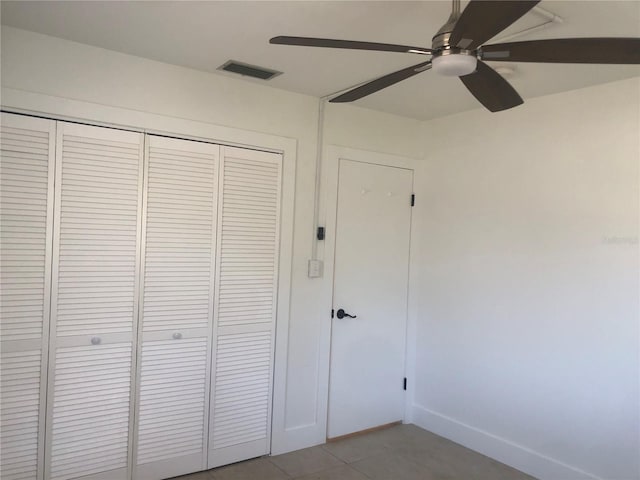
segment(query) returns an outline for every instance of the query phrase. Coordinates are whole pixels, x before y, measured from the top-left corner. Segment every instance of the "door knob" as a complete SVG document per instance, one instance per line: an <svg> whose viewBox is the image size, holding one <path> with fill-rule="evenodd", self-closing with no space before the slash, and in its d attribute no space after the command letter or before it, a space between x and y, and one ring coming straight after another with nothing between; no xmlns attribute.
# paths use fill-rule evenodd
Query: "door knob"
<svg viewBox="0 0 640 480"><path fill-rule="evenodd" d="M336 313L337 318L340 319L344 318L345 317L353 318L357 318L357 316L348 314L344 309L338 309Z"/></svg>

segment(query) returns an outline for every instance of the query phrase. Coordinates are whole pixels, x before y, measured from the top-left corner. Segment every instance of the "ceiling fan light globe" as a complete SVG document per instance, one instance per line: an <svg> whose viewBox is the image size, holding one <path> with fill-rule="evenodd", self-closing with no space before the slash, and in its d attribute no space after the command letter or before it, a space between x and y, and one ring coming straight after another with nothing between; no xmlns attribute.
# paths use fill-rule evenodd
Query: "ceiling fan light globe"
<svg viewBox="0 0 640 480"><path fill-rule="evenodd" d="M477 60L475 56L466 54L450 54L438 56L432 59L433 70L437 73L444 76L463 76L472 73L476 70Z"/></svg>

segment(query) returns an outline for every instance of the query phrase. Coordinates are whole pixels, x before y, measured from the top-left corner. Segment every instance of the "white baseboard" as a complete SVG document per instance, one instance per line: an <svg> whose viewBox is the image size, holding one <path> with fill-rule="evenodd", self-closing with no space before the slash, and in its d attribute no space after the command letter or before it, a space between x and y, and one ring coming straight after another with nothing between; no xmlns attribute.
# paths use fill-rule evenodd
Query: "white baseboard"
<svg viewBox="0 0 640 480"><path fill-rule="evenodd" d="M414 404L413 411L413 423L418 426L485 455L542 480L604 480L598 477L522 446L460 422L454 419Z"/></svg>

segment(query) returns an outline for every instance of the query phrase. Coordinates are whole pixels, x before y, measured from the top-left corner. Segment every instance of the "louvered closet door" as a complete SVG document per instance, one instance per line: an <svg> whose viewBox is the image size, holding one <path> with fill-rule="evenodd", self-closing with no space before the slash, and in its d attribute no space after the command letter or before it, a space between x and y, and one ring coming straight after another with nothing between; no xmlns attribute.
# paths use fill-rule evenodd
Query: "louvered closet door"
<svg viewBox="0 0 640 480"><path fill-rule="evenodd" d="M218 263L216 279L216 295L212 400L210 425L209 468L270 453L271 407L278 268L280 201L282 155L228 147L223 147L222 170L222 192L219 222Z"/></svg>
<svg viewBox="0 0 640 480"><path fill-rule="evenodd" d="M51 333L46 454L46 479L75 479L125 480L128 476L131 403L132 366L137 309L136 281L139 262L139 232L142 189L143 134L58 122L56 148L57 152Z"/></svg>
<svg viewBox="0 0 640 480"><path fill-rule="evenodd" d="M144 290L142 300L142 324L139 375L139 403L137 416L136 479L160 479L206 469L208 410L210 378L210 361L213 297L219 145L153 136L148 136L144 242Z"/></svg>
<svg viewBox="0 0 640 480"><path fill-rule="evenodd" d="M0 447L0 479L10 480L42 478L43 469L44 426L47 348L48 344L50 276L55 139L55 121L3 113L1 118L0 187Z"/></svg>

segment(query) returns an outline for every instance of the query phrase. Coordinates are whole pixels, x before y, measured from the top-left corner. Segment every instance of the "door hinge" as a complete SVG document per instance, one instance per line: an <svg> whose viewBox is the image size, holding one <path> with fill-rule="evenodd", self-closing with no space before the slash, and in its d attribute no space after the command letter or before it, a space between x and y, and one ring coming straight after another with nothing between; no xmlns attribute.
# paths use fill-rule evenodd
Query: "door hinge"
<svg viewBox="0 0 640 480"><path fill-rule="evenodd" d="M334 316L334 309L332 309L331 312L331 317L333 320Z"/></svg>
<svg viewBox="0 0 640 480"><path fill-rule="evenodd" d="M415 206L415 194L412 194L411 197L411 205L412 207Z"/></svg>
<svg viewBox="0 0 640 480"><path fill-rule="evenodd" d="M407 391L407 379L406 376L403 380L403 390Z"/></svg>

